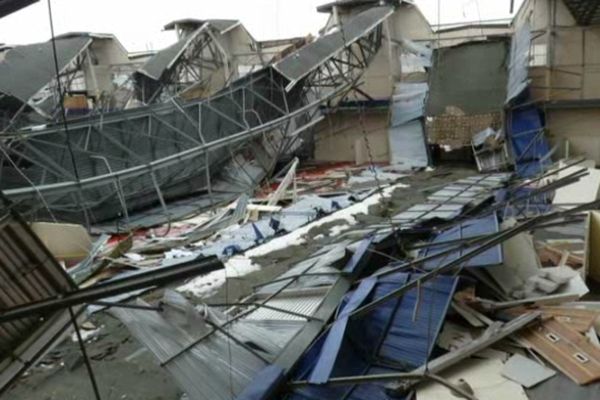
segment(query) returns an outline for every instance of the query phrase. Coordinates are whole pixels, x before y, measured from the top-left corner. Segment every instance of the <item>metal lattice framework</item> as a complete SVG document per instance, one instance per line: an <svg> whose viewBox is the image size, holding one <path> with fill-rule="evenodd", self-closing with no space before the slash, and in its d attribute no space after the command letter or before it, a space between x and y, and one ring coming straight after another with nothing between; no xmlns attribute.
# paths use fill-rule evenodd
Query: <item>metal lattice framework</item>
<svg viewBox="0 0 600 400"><path fill-rule="evenodd" d="M137 98L145 104L159 103L166 101L172 97L178 96L189 99L206 97L214 92L216 88L221 88L227 86L240 76L237 67L241 60L252 60L252 65L263 67L265 64L260 51L246 54L241 57L228 51L224 42L226 38L210 22L206 22L194 32L174 45L158 53L151 62L151 72L142 67L135 75Z"/></svg>
<svg viewBox="0 0 600 400"><path fill-rule="evenodd" d="M576 20L578 24L586 26L589 25L595 25L600 24L600 2L596 0L564 0L565 5L567 6L573 15Z"/></svg>
<svg viewBox="0 0 600 400"><path fill-rule="evenodd" d="M319 108L326 103L343 98L358 86L358 81L381 44L381 15L377 15L368 30L354 32L355 38L351 43L338 41L330 54L316 54L322 59L296 83L274 67L268 67L237 80L215 95L204 100L185 103L173 97L163 103L135 109L104 114L72 121L67 135L62 126L53 126L37 131L22 131L9 135L0 145L0 187L25 215L32 219L58 219L91 225L122 218L127 222L132 212L158 207L159 213L170 219L168 203L191 194L207 194L212 203L231 200L242 192L249 192L270 173L279 158L294 148L300 133L312 127L322 119Z"/></svg>
<svg viewBox="0 0 600 400"><path fill-rule="evenodd" d="M211 81L219 79L222 86L226 86L232 77L230 72L231 64L227 54L216 38L209 23L206 23L187 39L179 54L174 58L158 79L147 74L142 71L138 72L135 77L138 97L141 101L147 104L162 102L180 94L180 92L192 86L202 90L207 90L211 85Z"/></svg>
<svg viewBox="0 0 600 400"><path fill-rule="evenodd" d="M365 36L359 39L351 45L345 46L343 50L330 58L318 68L310 74L307 80L307 86L321 90L338 86L344 84L349 84L362 95L368 97L356 84L379 50L383 37L381 24Z"/></svg>

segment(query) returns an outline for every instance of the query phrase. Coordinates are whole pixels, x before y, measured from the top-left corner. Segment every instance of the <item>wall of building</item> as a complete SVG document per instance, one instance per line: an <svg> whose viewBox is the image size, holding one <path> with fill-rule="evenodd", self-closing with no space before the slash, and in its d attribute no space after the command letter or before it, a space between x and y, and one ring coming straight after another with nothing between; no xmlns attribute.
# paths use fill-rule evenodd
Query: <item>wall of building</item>
<svg viewBox="0 0 600 400"><path fill-rule="evenodd" d="M354 162L358 164L363 164L369 161L363 130L367 132L367 136L374 161L379 162L385 162L389 161L388 130L388 113L386 109L382 111L365 111L362 125L357 111L342 111L329 115L317 126L314 146L315 152L313 158L317 161L342 162Z"/></svg>
<svg viewBox="0 0 600 400"><path fill-rule="evenodd" d="M431 37L431 28L417 7L405 3L397 9L384 25L384 37L381 48L363 75L362 84L360 89L376 100L390 100L393 93L395 83L400 80L402 71L400 63L401 46L397 43L404 38L413 40ZM315 134L315 160L319 161L342 162L354 162L361 164L369 161L368 153L364 139L363 128L360 123L359 115L357 110L339 111L327 117L318 127ZM388 140L389 118L389 111L385 109L379 111L369 110L364 117L364 125L367 132L373 158L375 162L389 162L389 145ZM341 13L339 18L343 21L348 20L363 9L355 9L350 13ZM331 17L323 31L326 32L334 27L334 21ZM354 100L351 95L349 100Z"/></svg>
<svg viewBox="0 0 600 400"><path fill-rule="evenodd" d="M512 28L506 24L499 24L497 25L471 25L437 31L433 35L433 39L431 39L431 46L434 48L456 46L464 43L487 40L491 38L502 36L510 36L512 33Z"/></svg>
<svg viewBox="0 0 600 400"><path fill-rule="evenodd" d="M583 156L594 161L600 166L600 108L581 108L579 109L550 109L546 111L546 122L548 137L554 145L558 145L556 156L561 158L566 156L566 142L569 142L570 156Z"/></svg>
<svg viewBox="0 0 600 400"><path fill-rule="evenodd" d="M404 38L412 40L430 40L432 33L430 25L417 7L409 4L402 4L384 24L384 38L380 49L365 72L363 76L361 89L376 100L389 100L392 94L395 82L400 79L401 71L400 59L401 49L397 42ZM351 19L357 14L362 12L365 8L355 8L349 11L340 10L339 18L343 22ZM334 18L329 18L326 25L322 31L327 32L335 27Z"/></svg>
<svg viewBox="0 0 600 400"><path fill-rule="evenodd" d="M114 39L109 38L105 39L95 38L89 49L89 54L93 59L87 58L85 65L85 78L87 91L89 96L97 97L103 94L111 94L115 88L113 81L113 66L130 63L127 51Z"/></svg>
<svg viewBox="0 0 600 400"><path fill-rule="evenodd" d="M531 60L530 76L532 80L532 92L534 99L546 101L594 99L600 98L600 26L577 26L576 22L569 10L561 0L528 0L523 6L515 18L515 30L527 22L531 26L533 39L531 49Z"/></svg>

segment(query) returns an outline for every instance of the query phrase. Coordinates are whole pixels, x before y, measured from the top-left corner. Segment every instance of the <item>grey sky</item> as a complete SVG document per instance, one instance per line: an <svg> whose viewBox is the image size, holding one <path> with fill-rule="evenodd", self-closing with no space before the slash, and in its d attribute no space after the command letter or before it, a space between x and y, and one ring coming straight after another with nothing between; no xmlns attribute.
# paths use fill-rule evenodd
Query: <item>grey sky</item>
<svg viewBox="0 0 600 400"><path fill-rule="evenodd" d="M129 51L135 51L161 48L174 41L173 33L161 32L163 26L172 20L182 18L217 18L240 19L252 34L260 40L304 35L317 32L325 23L326 15L316 12L316 6L329 1L325 0L173 0L166 1L148 0L52 0L56 34L73 31L88 31L115 34ZM438 4L440 4L441 23L508 18L510 0L415 0L431 23L438 23ZM50 36L46 0L42 0L36 4L0 20L0 43L21 44L47 40ZM515 0L518 6L522 0Z"/></svg>

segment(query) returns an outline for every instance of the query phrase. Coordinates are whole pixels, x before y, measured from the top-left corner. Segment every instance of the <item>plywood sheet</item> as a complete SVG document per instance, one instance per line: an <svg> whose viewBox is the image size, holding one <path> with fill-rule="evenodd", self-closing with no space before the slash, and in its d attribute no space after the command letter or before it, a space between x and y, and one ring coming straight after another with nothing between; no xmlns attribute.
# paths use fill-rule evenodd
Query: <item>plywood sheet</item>
<svg viewBox="0 0 600 400"><path fill-rule="evenodd" d="M585 336L555 319L551 318L540 324L526 329L520 336L523 340L545 359L575 382L582 385L596 381L600 379L600 350L588 342Z"/></svg>

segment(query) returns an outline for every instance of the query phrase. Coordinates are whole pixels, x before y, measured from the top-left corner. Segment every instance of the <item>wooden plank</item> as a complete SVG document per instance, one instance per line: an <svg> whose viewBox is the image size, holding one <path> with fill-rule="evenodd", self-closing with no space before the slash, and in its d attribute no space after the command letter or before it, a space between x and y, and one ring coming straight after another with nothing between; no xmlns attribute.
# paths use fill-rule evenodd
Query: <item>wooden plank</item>
<svg viewBox="0 0 600 400"><path fill-rule="evenodd" d="M593 326L595 322L600 316L600 311L579 308L567 307L562 307L542 306L537 310L541 311L544 318L549 318L553 317L558 321L567 325L571 328L581 333L586 333ZM532 308L522 307L516 307L505 311L508 315L517 316L532 311Z"/></svg>
<svg viewBox="0 0 600 400"><path fill-rule="evenodd" d="M522 339L549 362L575 382L582 386L600 379L600 350L590 344L584 336L575 330L551 317L542 323L526 329L521 335Z"/></svg>

